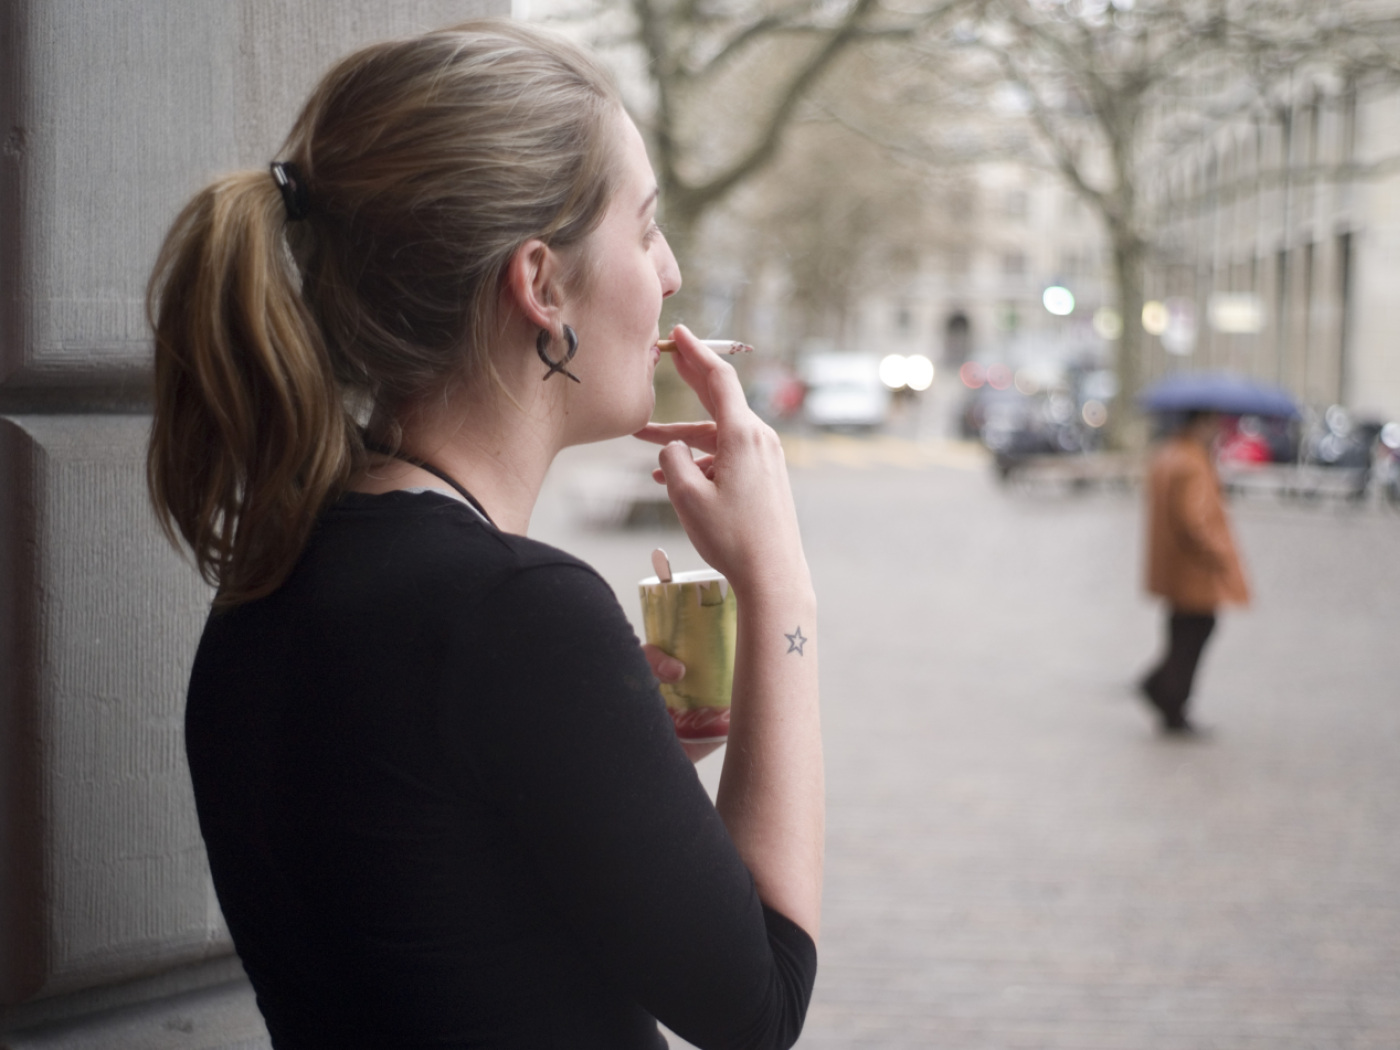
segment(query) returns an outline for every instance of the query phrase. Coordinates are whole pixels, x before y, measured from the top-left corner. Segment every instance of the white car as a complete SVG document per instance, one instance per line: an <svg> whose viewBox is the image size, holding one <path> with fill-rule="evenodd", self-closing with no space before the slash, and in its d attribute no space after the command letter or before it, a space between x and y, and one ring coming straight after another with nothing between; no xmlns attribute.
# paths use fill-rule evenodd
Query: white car
<svg viewBox="0 0 1400 1050"><path fill-rule="evenodd" d="M833 429L876 429L887 421L891 405L891 393L879 376L879 357L854 353L824 353L809 356L802 362L801 375L807 389L803 404L803 417L811 425Z"/></svg>

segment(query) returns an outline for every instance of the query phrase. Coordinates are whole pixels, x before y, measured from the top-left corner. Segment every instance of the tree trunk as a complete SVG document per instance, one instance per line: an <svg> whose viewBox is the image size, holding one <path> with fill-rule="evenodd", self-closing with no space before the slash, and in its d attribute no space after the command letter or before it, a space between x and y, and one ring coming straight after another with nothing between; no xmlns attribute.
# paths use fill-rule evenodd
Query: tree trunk
<svg viewBox="0 0 1400 1050"><path fill-rule="evenodd" d="M1110 447L1122 450L1138 450L1146 444L1146 430L1143 418L1137 407L1136 399L1143 382L1142 364L1147 336L1142 326L1146 251L1142 240L1132 231L1114 224L1110 229L1113 255L1113 276L1118 307L1121 319L1121 333L1117 342L1115 363L1119 385L1116 410L1110 415L1107 438Z"/></svg>

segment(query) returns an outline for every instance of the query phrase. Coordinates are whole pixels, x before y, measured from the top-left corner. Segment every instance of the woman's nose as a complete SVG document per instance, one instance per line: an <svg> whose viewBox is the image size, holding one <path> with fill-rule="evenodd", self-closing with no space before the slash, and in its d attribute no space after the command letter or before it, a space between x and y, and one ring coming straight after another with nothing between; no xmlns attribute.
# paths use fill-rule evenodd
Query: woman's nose
<svg viewBox="0 0 1400 1050"><path fill-rule="evenodd" d="M663 298L671 297L679 290L682 284L682 279L678 263L668 243L663 236L662 241L663 256L659 264L658 271L661 282Z"/></svg>

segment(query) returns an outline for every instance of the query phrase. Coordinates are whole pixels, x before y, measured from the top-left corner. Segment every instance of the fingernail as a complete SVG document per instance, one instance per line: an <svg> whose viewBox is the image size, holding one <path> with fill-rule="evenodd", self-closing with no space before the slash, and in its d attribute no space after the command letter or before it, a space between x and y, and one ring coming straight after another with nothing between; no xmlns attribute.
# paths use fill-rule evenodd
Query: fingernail
<svg viewBox="0 0 1400 1050"><path fill-rule="evenodd" d="M668 681L675 682L683 679L686 671L685 665L680 661L673 658L668 658L660 662L659 669L662 674Z"/></svg>

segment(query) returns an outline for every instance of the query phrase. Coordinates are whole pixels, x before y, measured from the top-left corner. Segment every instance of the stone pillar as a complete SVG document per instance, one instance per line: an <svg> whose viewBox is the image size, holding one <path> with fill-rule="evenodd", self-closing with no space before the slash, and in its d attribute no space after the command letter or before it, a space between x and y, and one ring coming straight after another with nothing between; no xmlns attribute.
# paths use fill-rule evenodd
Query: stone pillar
<svg viewBox="0 0 1400 1050"><path fill-rule="evenodd" d="M158 534L144 489L150 345L144 313L144 287L161 239L177 211L197 188L224 170L267 166L316 77L335 58L363 42L508 10L504 0L108 0L6 0L0 7L0 1048L265 1047L268 1041L212 892L185 768L181 722L186 678L210 595L192 568Z"/></svg>

